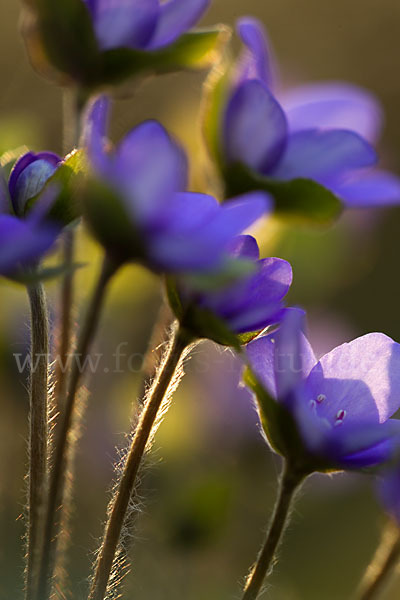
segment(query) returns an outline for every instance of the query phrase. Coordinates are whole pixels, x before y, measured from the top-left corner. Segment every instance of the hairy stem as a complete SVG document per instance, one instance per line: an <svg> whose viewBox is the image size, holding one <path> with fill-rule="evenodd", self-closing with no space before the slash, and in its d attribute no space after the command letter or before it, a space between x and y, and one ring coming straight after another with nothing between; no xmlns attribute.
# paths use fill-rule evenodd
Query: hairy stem
<svg viewBox="0 0 400 600"><path fill-rule="evenodd" d="M161 405L173 381L175 373L185 350L191 342L184 333L174 324L173 334L168 349L152 386L140 417L115 495L111 502L108 519L102 543L95 566L95 571L89 596L89 600L103 600L107 591L107 587L121 534L141 462L154 428Z"/></svg>
<svg viewBox="0 0 400 600"><path fill-rule="evenodd" d="M258 558L247 579L242 600L255 600L262 589L263 583L271 568L277 550L289 521L291 508L296 493L304 479L304 475L294 472L289 465L285 463L281 478L278 498L275 507L267 537Z"/></svg>
<svg viewBox="0 0 400 600"><path fill-rule="evenodd" d="M57 350L54 394L55 408L57 413L62 411L61 403L65 392L68 369L68 360L72 345L73 321L72 315L74 292L74 276L72 266L74 258L75 234L71 229L64 232L62 243L63 260L67 271L62 280L60 294L60 326L59 341Z"/></svg>
<svg viewBox="0 0 400 600"><path fill-rule="evenodd" d="M75 251L75 232L71 229L64 232L63 245L63 253L66 272L61 283L60 298L60 332L57 352L56 371L54 395L57 408L61 410L60 402L64 395L66 388L68 357L72 347L73 325L72 313L74 294L74 272L72 268ZM82 128L82 116L86 102L78 90L67 90L64 94L64 154L79 146Z"/></svg>
<svg viewBox="0 0 400 600"><path fill-rule="evenodd" d="M141 383L138 394L140 400L144 399L147 391L154 377L159 363L162 357L162 350L163 344L167 339L169 327L173 321L172 312L167 302L163 301L152 329L149 342L145 354L143 362Z"/></svg>
<svg viewBox="0 0 400 600"><path fill-rule="evenodd" d="M371 600L378 597L384 586L388 581L394 570L398 564L400 559L400 532L397 526L391 522L385 531L384 531L381 542L366 572L360 587L359 600Z"/></svg>
<svg viewBox="0 0 400 600"><path fill-rule="evenodd" d="M27 557L26 599L30 600L34 598L37 585L38 571L38 563L40 551L44 509L44 500L47 481L48 412L48 360L49 350L48 341L49 337L47 308L45 292L41 283L36 283L28 286L31 315L31 344L30 403L29 468L29 513Z"/></svg>
<svg viewBox="0 0 400 600"><path fill-rule="evenodd" d="M47 600L49 596L49 591L53 568L52 553L57 542L57 511L62 501L65 483L65 472L69 443L69 436L76 407L76 400L79 384L83 375L90 349L98 324L108 282L118 268L106 258L97 284L94 291L79 337L75 359L72 363L67 395L64 409L56 437L54 460L50 481L44 536L39 576L39 591L37 600Z"/></svg>

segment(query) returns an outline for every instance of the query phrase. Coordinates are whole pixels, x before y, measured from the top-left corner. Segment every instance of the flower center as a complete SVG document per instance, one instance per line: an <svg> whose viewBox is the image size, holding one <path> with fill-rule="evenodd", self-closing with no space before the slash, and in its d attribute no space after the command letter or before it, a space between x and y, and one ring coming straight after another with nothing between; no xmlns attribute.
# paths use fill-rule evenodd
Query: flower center
<svg viewBox="0 0 400 600"><path fill-rule="evenodd" d="M321 393L314 399L309 399L309 405L310 409L317 413L318 406L327 401L327 396ZM340 408L336 414L333 425L338 426L342 425L345 418L347 414L346 410Z"/></svg>

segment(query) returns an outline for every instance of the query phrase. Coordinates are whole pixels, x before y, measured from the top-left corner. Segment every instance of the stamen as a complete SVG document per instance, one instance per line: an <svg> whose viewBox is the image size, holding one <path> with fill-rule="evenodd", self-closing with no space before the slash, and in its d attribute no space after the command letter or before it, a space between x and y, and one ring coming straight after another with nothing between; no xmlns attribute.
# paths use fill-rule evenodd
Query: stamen
<svg viewBox="0 0 400 600"><path fill-rule="evenodd" d="M343 421L347 414L345 410L342 409L338 411L336 417L335 426L341 425L343 422Z"/></svg>
<svg viewBox="0 0 400 600"><path fill-rule="evenodd" d="M326 396L323 394L319 394L317 397L317 403L319 404L325 401L326 401Z"/></svg>
<svg viewBox="0 0 400 600"><path fill-rule="evenodd" d="M309 401L309 407L313 410L315 410L317 405L316 401L312 399L312 400Z"/></svg>

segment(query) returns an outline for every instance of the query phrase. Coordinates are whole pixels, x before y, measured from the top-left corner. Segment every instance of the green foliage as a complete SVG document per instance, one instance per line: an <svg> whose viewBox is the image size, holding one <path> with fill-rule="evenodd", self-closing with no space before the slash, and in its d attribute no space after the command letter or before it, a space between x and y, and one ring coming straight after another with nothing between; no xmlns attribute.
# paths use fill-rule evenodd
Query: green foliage
<svg viewBox="0 0 400 600"><path fill-rule="evenodd" d="M275 201L275 212L281 217L310 225L327 226L333 223L341 213L342 205L339 199L330 191L315 181L303 178L299 178L288 181L279 181L259 175L241 164L236 164L224 169L223 176L226 187L225 197L227 198L251 191L260 190L271 194Z"/></svg>
<svg viewBox="0 0 400 600"><path fill-rule="evenodd" d="M200 30L184 34L174 44L159 50L150 51L122 48L107 50L101 54L101 61L97 84L99 85L120 83L129 77L145 74L158 74L178 71L184 69L198 69L205 68L215 61L221 46L229 40L230 32L224 25L213 28Z"/></svg>
<svg viewBox="0 0 400 600"><path fill-rule="evenodd" d="M93 178L89 177L85 184L82 194L83 210L86 221L95 238L101 243L116 262L126 262L134 259L139 260L145 251L140 237L136 231L133 220L120 198L109 186Z"/></svg>
<svg viewBox="0 0 400 600"><path fill-rule="evenodd" d="M295 424L292 417L284 407L275 400L259 382L253 373L250 368L246 368L243 375L243 381L254 393L256 397L263 429L268 440L272 448L279 454L288 459L291 453L288 443L289 439L293 443L297 441L296 446L303 447Z"/></svg>
<svg viewBox="0 0 400 600"><path fill-rule="evenodd" d="M55 68L79 83L85 85L98 70L100 52L93 28L90 14L86 4L80 0L36 0L35 5L37 13L37 22L38 32L43 45L44 51L49 61Z"/></svg>
<svg viewBox="0 0 400 600"><path fill-rule="evenodd" d="M223 154L221 148L221 125L224 108L227 104L230 86L231 69L232 65L227 55L214 67L204 85L204 89L201 120L203 129L204 138L209 152L212 158L216 163L217 167L221 170L224 164Z"/></svg>
<svg viewBox="0 0 400 600"><path fill-rule="evenodd" d="M209 339L221 345L234 347L238 351L240 351L240 341L237 335L231 332L224 321L208 310L198 306L194 303L190 303L185 306L181 298L176 281L173 277L167 277L166 284L167 296L171 309L179 321L181 328L185 329L192 337L199 339Z"/></svg>

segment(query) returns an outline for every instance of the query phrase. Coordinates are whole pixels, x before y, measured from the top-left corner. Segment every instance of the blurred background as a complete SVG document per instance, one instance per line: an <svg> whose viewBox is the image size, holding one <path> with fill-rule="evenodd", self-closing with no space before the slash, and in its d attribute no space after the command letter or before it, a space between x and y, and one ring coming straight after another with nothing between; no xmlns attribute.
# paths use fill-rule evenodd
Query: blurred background
<svg viewBox="0 0 400 600"><path fill-rule="evenodd" d="M147 600L221 600L239 598L242 581L259 548L274 501L279 463L259 436L256 416L247 392L236 388L240 369L230 354L210 344L201 344L186 365L187 375L162 426L144 472L137 499L140 513L132 539L132 572L126 577L126 597ZM400 174L400 37L400 4L394 0L338 0L332 2L312 0L214 0L204 23L224 22L233 25L239 15L254 14L266 24L280 64L284 84L321 80L347 80L372 90L381 100L387 117L380 152L384 165ZM400 242L400 208L385 211L347 212L330 231L295 230L270 221L264 251L290 260L296 276L289 300L308 309L311 340L320 354L345 341L371 331L382 331L400 341L398 249ZM84 599L92 554L96 550L119 449L124 449L131 416L140 384L139 365L162 300L158 279L141 269L127 266L112 285L95 349L102 362L88 385L90 392L77 465L76 497L70 531L72 546L68 569L71 574L71 591L63 590L66 598ZM343 600L349 599L377 543L384 520L367 477L339 475L332 477L313 477L305 487L264 598L279 600ZM18 374L14 354L26 355L29 344L28 310L24 289L0 281L0 599L19 600L21 593L28 397L26 374ZM62 91L39 78L29 66L18 31L19 4L13 0L2 0L0 8L1 51L0 56L0 153L23 144L35 149L62 150ZM115 139L144 118L157 117L176 134L190 153L193 187L201 190L204 162L196 117L205 73L186 73L145 81L132 96L120 97L115 105L113 123ZM78 274L75 316L78 321L99 265L100 250L80 231L79 258L88 264ZM399 597L400 581L395 578L382 599L393 600ZM58 304L57 284L48 285L53 316ZM121 369L114 369L118 345L122 343Z"/></svg>

